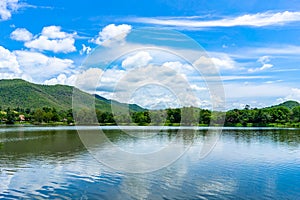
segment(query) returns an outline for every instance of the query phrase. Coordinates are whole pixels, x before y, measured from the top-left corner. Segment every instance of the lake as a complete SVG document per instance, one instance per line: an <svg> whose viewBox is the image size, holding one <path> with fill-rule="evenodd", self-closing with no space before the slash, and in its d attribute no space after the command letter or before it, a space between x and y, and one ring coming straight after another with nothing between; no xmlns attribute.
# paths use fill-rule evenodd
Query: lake
<svg viewBox="0 0 300 200"><path fill-rule="evenodd" d="M126 127L120 131L118 127L105 127L103 132L111 142L103 141L94 142L92 146L86 148L82 141L82 134L77 133L76 127L0 127L0 198L5 199L27 198L34 199L56 198L61 199L201 199L297 199L300 195L300 131L295 129L249 129L228 128L224 129L212 151L207 156L201 157L201 150L210 136L207 129L176 128L144 127ZM139 160L121 156L117 157L111 155L117 155L115 147L128 154L143 156L148 154L155 155L166 155L159 160L155 157L149 157L150 161L147 165L139 164ZM90 136L99 134L99 127L79 127ZM171 151L166 152L162 150L172 145ZM169 164L164 162L170 158ZM171 164L171 158L176 158ZM152 161L154 168L148 168L152 165ZM178 152L183 152L180 156Z"/></svg>

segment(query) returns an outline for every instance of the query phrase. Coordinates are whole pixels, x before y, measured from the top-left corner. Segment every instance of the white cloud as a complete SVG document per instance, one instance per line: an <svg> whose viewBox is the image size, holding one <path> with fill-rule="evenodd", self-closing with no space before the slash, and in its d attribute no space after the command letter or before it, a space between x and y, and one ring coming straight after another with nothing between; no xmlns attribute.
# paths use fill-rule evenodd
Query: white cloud
<svg viewBox="0 0 300 200"><path fill-rule="evenodd" d="M219 70L230 70L235 68L236 66L236 64L234 60L232 59L227 55L223 55L223 56L219 58L215 57L210 58L211 60L214 64Z"/></svg>
<svg viewBox="0 0 300 200"><path fill-rule="evenodd" d="M270 62L270 60L269 56L263 56L261 57L256 61L262 64L263 65L259 68L252 68L248 69L248 72L252 73L253 72L263 71L265 70L273 67L273 65L267 62Z"/></svg>
<svg viewBox="0 0 300 200"><path fill-rule="evenodd" d="M75 37L77 33L69 33L63 32L61 31L61 27L57 26L47 26L49 27L44 27L40 36L35 36L35 39L28 41L24 44L26 47L43 51L43 50L52 51L56 53L63 52L63 53L67 53L76 51L76 47L74 45L75 41L74 37Z"/></svg>
<svg viewBox="0 0 300 200"><path fill-rule="evenodd" d="M68 38L57 40L50 40L46 37L44 36L40 36L39 38L32 41L26 42L25 45L26 47L35 49L42 50L52 51L56 53L61 52L66 53L76 51L76 49L74 45L75 40L72 38Z"/></svg>
<svg viewBox="0 0 300 200"><path fill-rule="evenodd" d="M0 47L0 78L10 79L15 78L21 78L26 80L35 82L39 83L44 82L45 79L49 79L53 77L63 73L68 74L72 73L74 67L73 60L67 59L62 59L54 57L49 57L43 54L38 52L22 51L10 51L1 46Z"/></svg>
<svg viewBox="0 0 300 200"><path fill-rule="evenodd" d="M176 62L167 62L163 63L163 65L162 66L171 68L172 69L176 71L176 72L185 76L192 75L199 75L199 74L196 70L195 68L188 64L184 64L178 61L174 61Z"/></svg>
<svg viewBox="0 0 300 200"><path fill-rule="evenodd" d="M126 37L130 32L132 27L130 25L124 24L120 25L110 24L103 28L102 31L100 31L97 37L89 41L96 44L104 46L109 46L116 42L119 43L124 43Z"/></svg>
<svg viewBox="0 0 300 200"><path fill-rule="evenodd" d="M159 84L172 90L171 94L176 94L175 98L180 97L180 106L194 105L194 106L207 104L210 100L209 92L199 73L195 67L187 63L182 59L178 58L178 56L169 56L163 52L159 54L151 49L150 51L144 50L137 53L133 52L123 59L118 60L121 66L113 67L113 69L107 69L104 71L99 83L100 84L96 92L104 97L117 100L122 102L135 103L150 108L155 108L164 104L171 106L179 102L174 101L174 96L170 95L165 89L165 94L157 89L152 91L158 94L151 94L138 89L140 88L147 88L147 85L152 84ZM227 68L233 67L223 64L218 64ZM143 94L149 95L147 97L142 98ZM133 91L140 91L139 95ZM220 60L223 55L218 55ZM130 70L135 66L135 70ZM200 76L202 82L198 80ZM216 78L214 82L219 81ZM138 48L130 48L134 50ZM101 53L101 57L105 56ZM193 78L198 78L197 81ZM155 60L154 64L151 63ZM196 98L201 96L201 98Z"/></svg>
<svg viewBox="0 0 300 200"><path fill-rule="evenodd" d="M234 17L229 17L217 20L207 20L207 21L188 18L174 19L173 17L149 18L135 18L129 19L130 21L149 24L155 24L159 25L170 26L190 28L215 27L222 27L245 26L253 26L258 27L276 25L282 25L287 23L300 21L300 12L295 12L286 11L282 12L278 12L276 13L272 12L268 12L252 14L248 14L240 16Z"/></svg>
<svg viewBox="0 0 300 200"><path fill-rule="evenodd" d="M128 57L124 60L122 62L122 67L126 69L130 69L140 67L146 66L149 62L153 59L149 53L144 51L140 51L134 55Z"/></svg>
<svg viewBox="0 0 300 200"><path fill-rule="evenodd" d="M203 91L207 91L209 89L206 87L199 87L199 86L195 84L191 84L190 86L192 90L199 92Z"/></svg>
<svg viewBox="0 0 300 200"><path fill-rule="evenodd" d="M14 40L21 41L27 41L31 40L33 36L32 33L27 30L28 29L22 28L17 28L17 29L13 31L10 35L10 38Z"/></svg>
<svg viewBox="0 0 300 200"><path fill-rule="evenodd" d="M50 39L63 39L68 37L72 37L73 35L74 34L69 34L65 32L63 32L61 31L61 27L57 26L47 26L49 27L44 27L41 34L46 37Z"/></svg>
<svg viewBox="0 0 300 200"><path fill-rule="evenodd" d="M17 60L17 57L7 49L3 48L5 47L0 46L0 70L1 78L6 78L4 77L11 78L17 76L22 72L20 68L19 64Z"/></svg>
<svg viewBox="0 0 300 200"><path fill-rule="evenodd" d="M273 65L271 64L263 64L263 66L259 68L251 68L247 71L252 73L255 72L262 71L273 67Z"/></svg>
<svg viewBox="0 0 300 200"><path fill-rule="evenodd" d="M263 66L259 69L262 70L268 69L273 67L273 65L271 64L263 64Z"/></svg>
<svg viewBox="0 0 300 200"><path fill-rule="evenodd" d="M22 5L20 4L18 0L1 0L0 3L0 20L7 20L11 18L12 14L12 12L14 12L18 10Z"/></svg>
<svg viewBox="0 0 300 200"><path fill-rule="evenodd" d="M116 66L103 71L97 68L91 68L81 73L76 82L77 87L91 93L96 93L109 99L114 99L121 102L135 103L148 108L154 108L173 107L194 105L195 106L199 106L201 102L206 102L198 99L193 92L207 92L207 89L196 83L191 84L186 80L185 75L180 73L176 70L176 66L180 69L192 66L183 64L179 62L172 62L156 65L148 64L150 59L146 59L147 66L138 67L133 70L129 68L122 69ZM142 55L149 58L147 54L141 53L143 54L135 54L129 57L133 57L138 58ZM51 80L56 83L58 80ZM135 62L129 62L130 64Z"/></svg>
<svg viewBox="0 0 300 200"><path fill-rule="evenodd" d="M86 70L81 72L81 73L76 75L76 79L75 84L76 87L85 91L91 92L95 93L94 92L98 86L98 82L99 82L101 75L102 77L103 72L101 69L97 68L90 68Z"/></svg>
<svg viewBox="0 0 300 200"><path fill-rule="evenodd" d="M135 91L130 100L129 103L135 103L149 109L153 109L172 108L179 107L181 106L180 102L177 98L176 94L172 93L173 92L167 89L170 89L157 84L148 84L150 85L146 85L142 86Z"/></svg>
<svg viewBox="0 0 300 200"><path fill-rule="evenodd" d="M291 88L293 89L289 90L289 94L282 98L277 99L278 102L281 103L288 100L294 100L300 102L300 88Z"/></svg>
<svg viewBox="0 0 300 200"><path fill-rule="evenodd" d="M70 70L74 67L73 64L73 60L67 59L62 59L54 57L49 57L43 54L38 52L22 51L14 51L14 55L16 55L17 59L17 60L23 71L23 74L26 75L39 82L64 72L69 74Z"/></svg>
<svg viewBox="0 0 300 200"><path fill-rule="evenodd" d="M54 85L58 84L65 85L75 85L76 77L76 75L72 75L68 77L64 74L59 74L57 77L44 81L44 84L49 85Z"/></svg>
<svg viewBox="0 0 300 200"><path fill-rule="evenodd" d="M91 47L87 46L84 44L82 44L82 49L80 51L80 55L83 55L84 53L88 54L92 51Z"/></svg>
<svg viewBox="0 0 300 200"><path fill-rule="evenodd" d="M123 70L120 70L116 68L111 68L113 69L108 69L104 71L101 77L101 79L99 79L100 83L98 90L105 91L112 93L114 93L116 84L117 84L122 77L126 75L127 72Z"/></svg>
<svg viewBox="0 0 300 200"><path fill-rule="evenodd" d="M221 54L223 55L219 55L219 57L214 57L202 56L197 60L193 63L193 65L198 67L204 74L213 74L223 70L232 70L237 68L237 63L231 58L227 55L225 54Z"/></svg>
<svg viewBox="0 0 300 200"><path fill-rule="evenodd" d="M150 108L156 108L165 105L171 106L175 104L180 106L195 105L199 104L198 100L191 91L195 89L202 89L200 88L191 88L184 75L178 73L172 68L161 65L153 65L149 64L149 65L126 71L117 69L109 69L103 73L103 76L101 77L99 91L108 91L105 93L101 92L106 96L104 97L112 98L121 102L134 103ZM156 89L151 89L152 92L149 92L152 87Z"/></svg>
<svg viewBox="0 0 300 200"><path fill-rule="evenodd" d="M268 56L262 56L256 61L262 63L266 63L270 62L270 57Z"/></svg>

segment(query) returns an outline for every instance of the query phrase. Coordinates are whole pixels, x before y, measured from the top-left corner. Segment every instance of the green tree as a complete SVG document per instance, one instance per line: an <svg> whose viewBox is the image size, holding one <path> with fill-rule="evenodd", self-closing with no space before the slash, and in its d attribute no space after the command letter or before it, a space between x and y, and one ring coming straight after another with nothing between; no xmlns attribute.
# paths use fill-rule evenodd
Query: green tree
<svg viewBox="0 0 300 200"><path fill-rule="evenodd" d="M15 120L15 115L13 111L8 107L6 111L6 124L14 124Z"/></svg>
<svg viewBox="0 0 300 200"><path fill-rule="evenodd" d="M181 121L181 110L178 108L174 109L167 109L167 120L171 123L180 123Z"/></svg>
<svg viewBox="0 0 300 200"><path fill-rule="evenodd" d="M300 106L296 106L298 107L294 107L292 110L291 116L291 120L294 122L300 122Z"/></svg>
<svg viewBox="0 0 300 200"><path fill-rule="evenodd" d="M272 122L275 123L284 123L289 121L290 114L290 110L287 108L283 106L279 106L279 107L270 108L269 110L272 118Z"/></svg>
<svg viewBox="0 0 300 200"><path fill-rule="evenodd" d="M199 115L200 115L199 118L199 123L202 124L208 125L210 124L211 116L211 111L206 109L201 109Z"/></svg>
<svg viewBox="0 0 300 200"><path fill-rule="evenodd" d="M51 111L47 111L49 112L44 112L43 115L43 121L47 123L49 123L51 120L53 116L53 115Z"/></svg>
<svg viewBox="0 0 300 200"><path fill-rule="evenodd" d="M34 112L33 116L34 120L34 121L42 123L40 122L43 122L44 112L45 114L44 110L40 109L36 109Z"/></svg>
<svg viewBox="0 0 300 200"><path fill-rule="evenodd" d="M134 123L137 123L139 125L146 125L150 123L151 121L151 117L150 119L149 112L147 111L143 111L145 112L137 112L131 113L132 117Z"/></svg>
<svg viewBox="0 0 300 200"><path fill-rule="evenodd" d="M241 123L241 114L240 110L236 109L232 110L226 112L225 125L228 126L234 126L240 123Z"/></svg>
<svg viewBox="0 0 300 200"><path fill-rule="evenodd" d="M51 113L52 111L52 114L51 121L56 122L61 121L61 119L56 109L53 107Z"/></svg>

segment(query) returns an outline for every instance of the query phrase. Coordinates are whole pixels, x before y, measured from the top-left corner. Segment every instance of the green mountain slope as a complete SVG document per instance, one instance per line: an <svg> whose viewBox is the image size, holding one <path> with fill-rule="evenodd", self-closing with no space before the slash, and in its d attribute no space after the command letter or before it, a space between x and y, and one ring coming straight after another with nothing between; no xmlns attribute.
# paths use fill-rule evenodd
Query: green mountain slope
<svg viewBox="0 0 300 200"><path fill-rule="evenodd" d="M293 109L295 107L300 106L300 103L296 101L289 100L289 101L284 102L277 105L271 107L280 107L281 106L286 107L290 109Z"/></svg>
<svg viewBox="0 0 300 200"><path fill-rule="evenodd" d="M55 86L33 84L23 80L19 79L14 79L12 80L0 80L0 105L3 109L8 107L15 108L33 108L31 109L46 107L53 107L60 110L68 110L72 108L72 98L74 87L63 85L53 85ZM143 111L144 109L136 105L130 105L117 102L106 99L97 95L94 96L84 92L79 91L80 96L84 99L95 100L95 107L102 111L111 111L111 103L115 104L117 109L121 112L125 111L129 107L131 111Z"/></svg>

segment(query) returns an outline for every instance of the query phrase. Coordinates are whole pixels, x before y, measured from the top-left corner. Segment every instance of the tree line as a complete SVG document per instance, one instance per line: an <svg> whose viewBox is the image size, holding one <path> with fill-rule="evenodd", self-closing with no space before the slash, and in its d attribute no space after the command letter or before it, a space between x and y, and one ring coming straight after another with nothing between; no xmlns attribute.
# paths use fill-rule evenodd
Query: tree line
<svg viewBox="0 0 300 200"><path fill-rule="evenodd" d="M18 108L13 108L13 109L9 107L5 109L0 108L0 122L8 124L21 123L39 124L42 123L55 123L59 122L69 124L74 123L74 121L71 109L66 111L64 110L59 110L59 112L56 108L52 108L46 107L36 109L26 108L27 109L16 107Z"/></svg>
<svg viewBox="0 0 300 200"><path fill-rule="evenodd" d="M96 121L102 125L122 124L127 125L131 124L140 125L197 125L201 126L218 125L248 127L284 126L289 127L300 127L300 105L291 109L283 106L279 106L259 109L257 108L251 109L248 105L243 109L235 109L224 112L218 112L205 109L195 108L191 107L187 108L178 108L161 110L137 112L131 112L128 114L106 112L96 109ZM43 123L48 124L54 123L59 124L74 124L73 113L71 109L67 110L58 110L54 108L45 107L37 109L9 108L10 107L4 109L0 107L0 123L12 124L17 123L22 123L39 124ZM83 117L82 121L87 123L91 120L87 110L82 109L78 114Z"/></svg>

